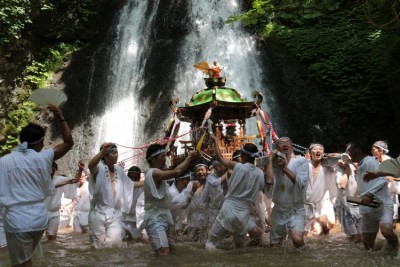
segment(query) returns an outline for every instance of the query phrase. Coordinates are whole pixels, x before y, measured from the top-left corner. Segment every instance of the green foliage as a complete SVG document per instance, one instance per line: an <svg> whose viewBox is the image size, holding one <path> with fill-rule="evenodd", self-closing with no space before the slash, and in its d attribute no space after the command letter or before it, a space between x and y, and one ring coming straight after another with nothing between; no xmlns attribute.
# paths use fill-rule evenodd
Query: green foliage
<svg viewBox="0 0 400 267"><path fill-rule="evenodd" d="M45 87L48 82L49 78L53 76L55 70L57 70L63 61L67 56L73 52L78 50L80 46L79 42L75 44L69 44L61 43L53 47L42 49L38 56L38 60L32 61L31 65L26 68L25 73L25 77L24 79L30 87L30 88L35 89L41 87Z"/></svg>
<svg viewBox="0 0 400 267"><path fill-rule="evenodd" d="M20 38L26 26L32 23L35 6L33 6L33 1L27 0L3 0L0 9L0 45L8 44ZM48 10L52 9L52 5L46 0L41 0L43 1L38 1L39 5L39 9Z"/></svg>
<svg viewBox="0 0 400 267"><path fill-rule="evenodd" d="M397 88L400 80L393 78L393 73L400 73L399 58L400 48L400 40L399 29L400 21L397 11L400 7L395 0L386 1L372 0L360 2L336 1L318 1L254 0L252 9L245 13L231 17L228 22L240 20L246 25L257 25L261 36L279 43L286 49L290 55L307 67L309 74L317 84L331 96L335 103L335 112L340 118L343 136L351 136L355 133L362 133L366 136L378 135L378 130L386 127L393 120L391 107L382 103L390 103L390 98L388 84ZM398 106L400 102L392 100L394 110L397 103L397 111L399 122L400 112ZM374 121L374 127L369 126L370 121ZM391 94L399 96L392 90ZM392 74L388 75L388 68Z"/></svg>
<svg viewBox="0 0 400 267"><path fill-rule="evenodd" d="M336 113L341 117L344 135L350 135L355 131L363 130L367 134L371 132L366 121L382 116L386 117L387 106L381 105L381 101L389 99L385 71L385 62L387 47L392 43L400 42L399 35L389 31L383 31L368 25L362 7L355 6L351 9L347 9L321 18L317 24L289 29L281 28L274 32L270 33L272 38L276 38L285 46L287 50L309 68L309 73L323 88L327 88L337 107Z"/></svg>
<svg viewBox="0 0 400 267"><path fill-rule="evenodd" d="M2 135L6 136L6 140L4 144L0 146L0 155L3 155L12 151L13 148L19 143L18 138L19 133L23 127L33 120L35 113L33 110L34 106L33 102L26 101L19 105L17 109L12 110L8 112L7 117L7 123L1 131Z"/></svg>
<svg viewBox="0 0 400 267"><path fill-rule="evenodd" d="M320 0L306 0L308 1L300 0L253 0L252 9L242 14L231 16L225 23L229 23L241 20L246 25L257 25L261 26L273 24L290 25L304 25L314 21L325 14L338 9L340 4L343 1L327 0L322 1Z"/></svg>
<svg viewBox="0 0 400 267"><path fill-rule="evenodd" d="M27 100L30 91L38 88L47 86L54 73L71 53L79 49L79 43L75 44L70 44L60 43L58 45L44 49L39 53L38 60L32 61L32 64L26 68L25 82L27 86L26 90L22 90L16 93L16 97L22 102L15 108L14 108L7 113L7 118L5 126L1 131L2 135L6 136L6 141L4 145L0 146L0 155L8 153L18 144L18 134L23 127L34 120L36 113L34 104Z"/></svg>

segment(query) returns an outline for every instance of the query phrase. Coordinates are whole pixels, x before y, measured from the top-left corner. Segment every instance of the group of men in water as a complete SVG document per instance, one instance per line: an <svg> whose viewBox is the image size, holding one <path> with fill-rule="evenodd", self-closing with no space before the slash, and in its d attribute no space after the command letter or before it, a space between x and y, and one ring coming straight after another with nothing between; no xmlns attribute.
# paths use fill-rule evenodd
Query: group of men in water
<svg viewBox="0 0 400 267"><path fill-rule="evenodd" d="M363 242L366 249L372 249L379 229L392 250L398 251L398 236L393 232L394 213L397 196L400 192L396 177L400 177L400 158L392 159L387 157L387 144L381 140L372 145L373 156L367 156L372 146L349 142L346 148L347 158L343 157L333 164L324 164L325 152L322 144L314 143L309 146L310 158L294 156L292 140L286 136L275 141L276 149L272 151L263 166L256 166L256 161L261 155L257 146L248 142L229 159L223 157L219 149L217 136L211 135L217 158L211 162L202 161L196 152L190 152L183 162L173 169L164 169L166 162L166 152L163 145L153 144L147 148L146 159L150 168L146 171L145 178L141 180L141 170L133 165L127 172L118 163L118 146L112 143L104 143L98 153L88 162L89 180L85 181L84 164L80 161L75 178L58 182L54 176L56 168L54 162L68 152L73 146L71 131L60 110L52 105L48 107L61 124L63 142L50 149L43 149L45 132L41 126L30 124L23 128L20 134L20 145L11 153L0 158L0 206L3 210L2 219L11 261L13 266L30 266L33 249L37 246L44 232L50 241L56 237L59 219L60 195L56 192L68 183L76 182L71 198L75 200L74 225L76 232L89 233L91 245L96 248L120 245L125 237L150 243L157 255L168 255L174 250L174 241L185 235L187 241L202 242L207 250L215 250L221 240L231 236L236 247L253 246L265 246L262 236L268 220L271 246L280 246L288 237L296 248L305 247L304 237L311 231L326 235L336 222L335 210L343 231L353 242ZM346 200L359 195L361 200L350 202Z"/></svg>

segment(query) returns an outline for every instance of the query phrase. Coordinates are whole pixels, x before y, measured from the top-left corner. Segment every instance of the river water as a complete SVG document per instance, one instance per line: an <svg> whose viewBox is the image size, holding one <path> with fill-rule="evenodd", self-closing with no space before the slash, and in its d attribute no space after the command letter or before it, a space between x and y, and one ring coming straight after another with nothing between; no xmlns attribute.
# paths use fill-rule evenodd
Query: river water
<svg viewBox="0 0 400 267"><path fill-rule="evenodd" d="M74 234L69 230L60 232L57 241L49 242L42 238L42 244L43 258L33 258L34 266L175 266L294 266L361 266L365 267L374 266L399 266L400 261L396 260L390 252L376 251L366 251L361 244L350 243L340 231L340 227L336 226L329 236L323 237L312 236L306 237L306 248L300 251L295 249L290 241L286 240L282 247L270 248L256 248L234 249L232 242L229 238L221 244L222 251L214 252L208 252L199 243L177 243L174 255L159 258L154 255L149 246L131 241L125 242L122 248L91 249L89 245L89 239L87 235ZM0 267L9 266L7 249L0 249ZM375 246L379 249L384 245L384 238L379 235ZM268 241L268 233L263 236ZM395 231L399 235L400 231Z"/></svg>

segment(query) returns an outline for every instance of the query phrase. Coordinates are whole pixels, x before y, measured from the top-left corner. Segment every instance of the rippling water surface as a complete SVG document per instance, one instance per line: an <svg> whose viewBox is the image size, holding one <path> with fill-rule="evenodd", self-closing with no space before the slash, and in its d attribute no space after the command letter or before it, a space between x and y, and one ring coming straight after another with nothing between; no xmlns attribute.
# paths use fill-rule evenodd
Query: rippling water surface
<svg viewBox="0 0 400 267"><path fill-rule="evenodd" d="M47 242L44 238L42 242L43 258L34 258L34 266L170 266L174 267L179 266L287 266L352 266L356 267L383 266L400 266L400 261L394 259L390 252L374 251L365 251L361 244L354 244L347 241L344 235L339 232L339 227L336 227L328 237L319 237L311 236L306 238L307 247L300 251L296 250L288 239L280 248L249 248L238 250L234 249L232 244L228 238L221 246L224 250L212 253L205 251L202 245L195 243L177 243L175 255L159 258L154 256L149 245L132 242L125 242L123 248L111 248L95 250L90 248L87 235L78 235L67 231L59 234L57 242ZM0 267L9 266L7 249L1 249L0 254ZM376 244L377 249L381 248L384 243L382 236L378 236ZM268 233L263 237L268 241ZM399 229L395 232L399 235Z"/></svg>

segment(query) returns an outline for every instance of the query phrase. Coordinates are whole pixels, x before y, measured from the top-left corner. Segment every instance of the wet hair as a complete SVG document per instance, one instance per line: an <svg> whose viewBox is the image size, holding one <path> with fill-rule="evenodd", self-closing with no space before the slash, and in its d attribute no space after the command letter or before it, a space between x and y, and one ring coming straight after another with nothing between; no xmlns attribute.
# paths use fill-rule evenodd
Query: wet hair
<svg viewBox="0 0 400 267"><path fill-rule="evenodd" d="M109 149L111 150L112 149L117 149L117 145L116 144L112 144ZM104 145L103 143L100 147L100 151L103 149Z"/></svg>
<svg viewBox="0 0 400 267"><path fill-rule="evenodd" d="M284 139L289 139L287 140L291 143L289 144L292 144L292 140L288 137L281 137L277 140L276 140L275 144L278 145L279 143L280 142Z"/></svg>
<svg viewBox="0 0 400 267"><path fill-rule="evenodd" d="M241 156L242 152L241 150L236 150L232 155L232 160L234 161L238 159L236 158L239 158Z"/></svg>
<svg viewBox="0 0 400 267"><path fill-rule="evenodd" d="M314 147L318 146L322 147L323 151L324 150L324 146L320 143L312 143L311 145L310 143L309 150L310 152Z"/></svg>
<svg viewBox="0 0 400 267"><path fill-rule="evenodd" d="M213 167L217 166L221 164L221 162L216 159L214 159L213 161L212 159L211 166Z"/></svg>
<svg viewBox="0 0 400 267"><path fill-rule="evenodd" d="M199 160L198 160L194 162L193 167L193 171L195 172L198 167L202 166L206 168L208 170L209 167L208 164L203 161Z"/></svg>
<svg viewBox="0 0 400 267"><path fill-rule="evenodd" d="M157 144L151 144L148 148L146 152L146 159L150 164L150 160L152 156L153 155L159 151L164 150L165 147L163 145Z"/></svg>
<svg viewBox="0 0 400 267"><path fill-rule="evenodd" d="M377 141L372 145L375 147L384 152L385 154L389 152L388 145L386 141Z"/></svg>
<svg viewBox="0 0 400 267"><path fill-rule="evenodd" d="M22 129L19 135L19 139L21 143L26 142L28 143L28 148L31 148L39 142L42 141L45 135L45 129L42 127L36 124L30 123Z"/></svg>
<svg viewBox="0 0 400 267"><path fill-rule="evenodd" d="M140 168L136 166L133 166L128 169L128 173L136 173L140 174L141 173L141 169Z"/></svg>
<svg viewBox="0 0 400 267"><path fill-rule="evenodd" d="M117 145L115 144L111 144L111 145L107 153L103 156L101 160L103 161L105 160L105 156L110 152L113 150L117 150ZM100 151L103 149L104 145L103 143L100 147Z"/></svg>
<svg viewBox="0 0 400 267"><path fill-rule="evenodd" d="M363 154L368 154L371 149L370 145L368 145L368 143L364 141L352 141L347 144L346 149L347 149L351 146L355 152L356 151L361 152Z"/></svg>
<svg viewBox="0 0 400 267"><path fill-rule="evenodd" d="M259 151L256 145L255 145L251 143L247 143L243 146L243 150L244 150L253 154L255 154L259 152ZM256 157L251 156L246 153L242 153L243 156L243 154L247 155L248 159L248 162L253 163L254 163Z"/></svg>
<svg viewBox="0 0 400 267"><path fill-rule="evenodd" d="M191 178L191 174L190 170L186 170L183 174L178 177L175 178L175 180L180 180L189 179Z"/></svg>

